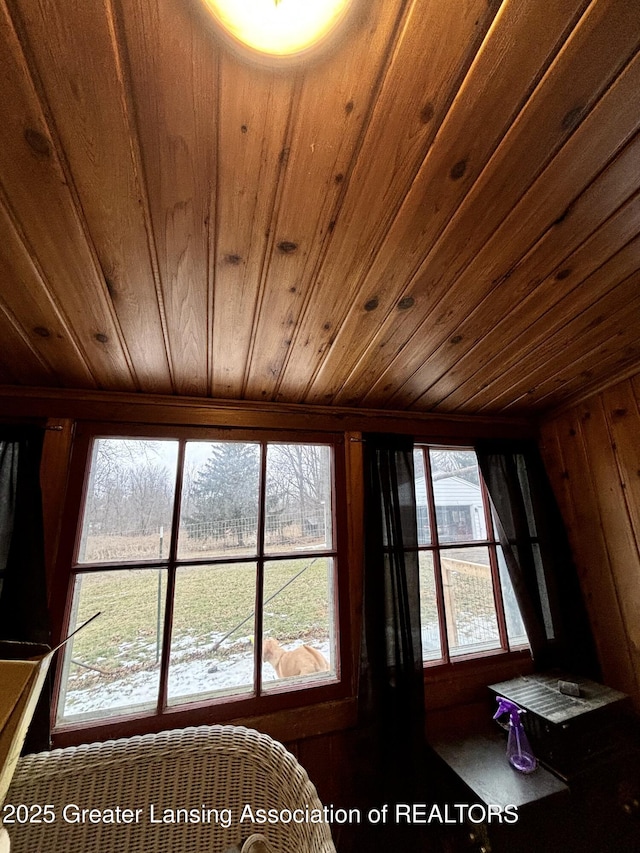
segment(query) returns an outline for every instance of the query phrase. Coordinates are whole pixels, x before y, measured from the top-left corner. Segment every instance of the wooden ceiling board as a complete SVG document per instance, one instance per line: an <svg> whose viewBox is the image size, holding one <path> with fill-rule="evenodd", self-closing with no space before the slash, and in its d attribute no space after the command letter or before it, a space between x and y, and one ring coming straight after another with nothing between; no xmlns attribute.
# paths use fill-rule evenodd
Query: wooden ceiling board
<svg viewBox="0 0 640 853"><path fill-rule="evenodd" d="M4 331L0 381L22 386L220 399L465 414L540 413L613 384L640 368L640 326L635 291L640 264L640 4L627 0L359 0L344 34L313 56L281 65L231 48L199 0L0 0L0 332Z"/></svg>
<svg viewBox="0 0 640 853"><path fill-rule="evenodd" d="M472 348L427 390L434 399L445 400L450 410L480 405L490 399L494 385L510 385L514 380L508 370L518 367L524 354L528 354L549 335L569 321L578 311L583 310L640 267L640 240L635 237L640 227L640 195L636 194L630 202L624 205L590 238L565 259L548 275L540 281L528 279L522 297L514 300L514 308L492 329L485 325L485 334L479 337Z"/></svg>
<svg viewBox="0 0 640 853"><path fill-rule="evenodd" d="M211 383L211 325L213 301L212 248L216 183L217 103L217 44L183 0L140 0L135 3L117 0L137 118L137 134L140 142L150 219L165 307L170 356L177 393L207 396Z"/></svg>
<svg viewBox="0 0 640 853"><path fill-rule="evenodd" d="M68 0L63 8L53 0L34 3L29 0L14 0L24 28L29 36L29 53L38 73L73 180L114 309L141 386L155 393L171 393L172 387L161 317L162 297L157 288L143 209L140 204L139 169L131 139L132 124L114 30L113 14L108 2L88 4L82 0ZM97 74L86 74L86 68L96 68Z"/></svg>
<svg viewBox="0 0 640 853"><path fill-rule="evenodd" d="M467 318L457 317L454 337L444 341L444 346L434 352L426 363L431 373L431 382L426 374L427 367L421 367L401 389L400 394L406 405L417 403L419 408L423 396L428 406L443 399L432 392L431 387L455 361L455 351L463 340L477 341L478 335L469 332L468 328L477 322L484 333L490 331L493 351L504 348L504 341L489 324L491 320L506 317L537 284L551 274L556 267L563 264L565 258L586 240L613 214L627 201L629 195L637 191L640 180L640 137L636 136L601 175L577 199L570 203L567 214L551 224L518 265L500 275L496 270L483 271L483 277L489 284L487 296L477 308L467 307ZM530 306L529 323L532 323L542 306L537 299ZM619 225L625 243L632 236L627 229L631 223L615 220ZM516 219L513 233L521 235ZM461 281L470 280L466 272ZM511 257L518 257L513 251Z"/></svg>
<svg viewBox="0 0 640 853"><path fill-rule="evenodd" d="M450 221L511 124L535 83L559 48L579 9L585 5L581 2L549 4L544 17L531 15L531 0L503 4L455 98L449 111L397 215L391 224L372 263L367 271L358 295L336 337L336 341L326 356L307 397L307 402L354 402L346 381L368 346L399 313L399 325L411 324L410 312L397 306L407 286ZM526 31L532 40L529 51L517 57L507 48L524 40ZM378 346L370 356L377 364L385 358L384 346ZM376 309L368 312L364 306L377 299Z"/></svg>
<svg viewBox="0 0 640 853"><path fill-rule="evenodd" d="M137 390L137 384L106 289L91 247L87 242L87 232L63 162L30 77L28 67L6 6L3 2L0 6L0 38L7 48L0 51L0 76L3 82L3 119L0 123L0 179L9 216L56 302L62 309L70 335L77 334L93 374L101 387L111 387L115 390Z"/></svg>
<svg viewBox="0 0 640 853"><path fill-rule="evenodd" d="M0 300L13 319L15 326L28 336L31 348L51 372L57 383L65 387L77 387L98 388L75 337L71 335L33 261L14 228L5 208L0 204L0 233L4 236L0 243L0 281L11 281L13 286L4 288ZM9 349L7 341L3 338L3 348Z"/></svg>
<svg viewBox="0 0 640 853"><path fill-rule="evenodd" d="M487 413L509 407L519 410L527 406L530 397L545 397L552 394L561 402L565 395L574 395L576 384L583 386L586 382L595 389L599 384L598 369L602 361L628 366L629 360L639 352L638 344L628 322L630 316L636 324L640 318L639 278L635 275L621 284L560 331L553 337L546 339L543 344L526 358L517 370L516 383L508 396L508 404L503 403L507 394L495 396L490 402L478 407L477 412ZM570 367L560 367L567 352L573 357ZM618 299L625 296L628 302L621 308ZM585 339L589 344L589 353L583 354Z"/></svg>
<svg viewBox="0 0 640 853"><path fill-rule="evenodd" d="M30 386L56 386L59 381L50 365L37 352L21 324L13 315L11 311L0 296L0 338L2 342L0 349L0 376L3 382L10 385L14 384Z"/></svg>
<svg viewBox="0 0 640 853"><path fill-rule="evenodd" d="M541 383L549 377L555 382L557 374L564 376L564 371L557 372L557 365L563 364L566 355L571 356L571 367L575 376L580 376L586 370L591 370L590 364L597 364L598 360L609 355L611 341L621 344L633 343L635 333L629 318L640 319L640 274L634 273L566 323L558 323L555 332L547 332L543 340L529 351L526 357L508 372L509 392L504 391L504 383L496 383L491 393L479 394L474 403L478 412L499 411L509 404L539 393ZM559 316L568 315L569 304L575 297L570 293L558 307ZM589 352L581 362L586 340L589 345ZM574 370L578 364L581 370Z"/></svg>
<svg viewBox="0 0 640 853"><path fill-rule="evenodd" d="M286 151L296 78L270 69L255 69L227 53L220 57L219 139L218 184L216 222L215 287L214 294L212 377L212 397L236 399L242 397L268 252L273 242L271 237L272 223L282 172L286 167Z"/></svg>
<svg viewBox="0 0 640 853"><path fill-rule="evenodd" d="M514 267L504 266L502 254L506 254L514 266L547 230L555 228L571 216L571 206L584 188L589 186L609 160L613 158L640 126L640 56L636 56L615 83L605 94L483 247L478 245L476 257L459 278L460 292L467 293L473 290L475 281L487 281L498 288L513 276ZM426 392L435 381L447 381L431 373L427 379L419 375L420 367L429 370L429 357L439 345L452 346L456 349L445 369L450 371L473 343L460 326L466 313L471 313L473 308L464 297L461 305L445 299L442 304L443 311L461 307L457 323L450 323L439 341L429 350L426 345L406 348L402 355L401 376L407 377L405 395L414 389L414 399ZM400 366L393 363L372 387L366 399L367 404L372 404L377 395L390 392L385 386L395 382L390 402L402 394L402 379L399 384L393 373ZM503 321L510 322L506 306L493 312L496 325ZM433 332L434 322L427 320L422 327ZM512 302L514 308L519 305L519 297ZM496 349L491 335L487 342ZM489 289L486 299L491 299L493 290ZM435 325L440 325L436 314ZM441 401L437 394L433 400Z"/></svg>
<svg viewBox="0 0 640 853"><path fill-rule="evenodd" d="M459 4L456 16L442 16L440 3L416 0L407 14L384 76L360 150L348 180L348 187L332 225L329 249L321 260L314 287L290 347L286 368L278 383L278 397L284 399L303 399L326 352L358 294L359 286L380 242L402 203L467 71L496 13L498 5L476 0ZM420 73L416 74L416 59L420 64ZM336 287L336 281L346 286Z"/></svg>
<svg viewBox="0 0 640 853"><path fill-rule="evenodd" d="M478 274L478 259L502 222L570 134L577 121L576 102L584 112L594 103L624 62L607 49L609 41L624 34L630 51L636 50L640 35L640 25L632 29L627 10L619 0L613 0L618 9L608 8L609 16L601 19L602 9L591 7L583 17L518 116L411 283L399 296L415 300L413 307L406 312L393 311L380 327L346 383L345 391L337 395L336 402L344 404L347 391L353 403L361 403L384 369L401 353L402 364L411 346L406 343L420 329L415 345L422 353L426 347L435 348L450 336L459 342L457 325L491 286L493 279L507 273L518 258L511 248L505 251L503 242L494 240L491 249L492 275ZM403 407L412 401L400 392L395 401ZM577 82L569 81L568 68L573 69ZM522 234L518 226L515 231L518 239Z"/></svg>
<svg viewBox="0 0 640 853"><path fill-rule="evenodd" d="M363 23L355 28L350 39L341 43L331 64L319 63L310 67L303 77L292 120L293 124L273 230L273 238L253 344L245 394L251 399L269 399L273 396L292 341L292 332L298 322L309 294L310 284L344 192L344 183L359 145L364 123L370 111L369 101L377 89L382 67L386 60L390 38L395 29L400 4L399 0L388 0L383 4L371 6Z"/></svg>
<svg viewBox="0 0 640 853"><path fill-rule="evenodd" d="M635 340L623 347L624 340L610 342L603 355L594 362L589 356L583 357L577 371L558 372L546 392L536 395L545 404L545 410L563 409L568 405L574 405L582 400L587 400L612 386L597 377L603 366L607 370L614 371L620 382L637 375L640 356L640 344ZM510 403L510 411L530 410L529 397L534 397L535 391L527 397ZM616 351L612 352L613 347Z"/></svg>

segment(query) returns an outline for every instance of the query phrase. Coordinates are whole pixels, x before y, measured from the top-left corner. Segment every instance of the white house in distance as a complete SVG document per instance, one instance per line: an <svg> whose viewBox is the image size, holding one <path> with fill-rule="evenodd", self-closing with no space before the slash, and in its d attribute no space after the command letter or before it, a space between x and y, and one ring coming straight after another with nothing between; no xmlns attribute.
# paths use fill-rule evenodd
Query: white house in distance
<svg viewBox="0 0 640 853"><path fill-rule="evenodd" d="M449 476L435 479L433 485L440 540L445 541L469 541L487 538L480 486L453 474ZM415 482L419 537L420 541L427 541L429 526L424 473L417 469Z"/></svg>

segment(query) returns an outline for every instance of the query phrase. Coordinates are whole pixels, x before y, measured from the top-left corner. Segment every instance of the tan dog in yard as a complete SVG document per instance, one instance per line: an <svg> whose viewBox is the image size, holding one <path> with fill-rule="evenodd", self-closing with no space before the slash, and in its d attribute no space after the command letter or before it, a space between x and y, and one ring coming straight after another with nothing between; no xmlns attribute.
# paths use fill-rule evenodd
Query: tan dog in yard
<svg viewBox="0 0 640 853"><path fill-rule="evenodd" d="M279 678L283 678L311 674L317 672L324 672L329 670L329 664L321 652L311 646L303 645L289 651L283 650L278 641L272 638L267 638L263 644L263 660L271 664Z"/></svg>

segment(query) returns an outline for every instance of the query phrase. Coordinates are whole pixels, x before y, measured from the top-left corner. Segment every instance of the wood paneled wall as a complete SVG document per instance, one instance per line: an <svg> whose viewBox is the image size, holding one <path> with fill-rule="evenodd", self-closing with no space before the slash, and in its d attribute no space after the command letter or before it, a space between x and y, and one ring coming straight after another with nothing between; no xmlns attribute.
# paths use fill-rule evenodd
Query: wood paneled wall
<svg viewBox="0 0 640 853"><path fill-rule="evenodd" d="M543 454L567 527L596 641L604 678L607 683L632 695L636 708L640 709L640 373L575 406L546 419L542 426L541 435Z"/></svg>

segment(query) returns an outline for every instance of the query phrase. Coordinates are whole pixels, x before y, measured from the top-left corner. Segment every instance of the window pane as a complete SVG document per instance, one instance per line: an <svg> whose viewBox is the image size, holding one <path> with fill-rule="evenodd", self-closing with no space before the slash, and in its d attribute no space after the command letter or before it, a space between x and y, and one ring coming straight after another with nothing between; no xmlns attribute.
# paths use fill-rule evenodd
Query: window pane
<svg viewBox="0 0 640 853"><path fill-rule="evenodd" d="M431 543L431 535L425 474L424 456L422 450L414 450L414 460L415 480L418 541L418 545L427 545Z"/></svg>
<svg viewBox="0 0 640 853"><path fill-rule="evenodd" d="M166 569L118 570L77 575L74 588L70 632L100 610L101 615L69 642L65 648L57 722L101 718L153 708L157 706L166 590Z"/></svg>
<svg viewBox="0 0 640 853"><path fill-rule="evenodd" d="M466 654L492 649L501 648L493 593L493 589L488 548L476 548L442 550L440 554L445 605L448 641L451 656Z"/></svg>
<svg viewBox="0 0 640 853"><path fill-rule="evenodd" d="M331 459L331 452L329 446L294 444L269 444L267 455L265 549L267 553L332 548Z"/></svg>
<svg viewBox="0 0 640 853"><path fill-rule="evenodd" d="M420 589L420 604L423 660L428 661L438 660L442 658L441 640L439 625L437 599L434 571L434 564L432 552L419 552Z"/></svg>
<svg viewBox="0 0 640 853"><path fill-rule="evenodd" d="M186 446L178 558L242 555L256 554L260 465L260 446L254 443L232 442L188 442Z"/></svg>
<svg viewBox="0 0 640 853"><path fill-rule="evenodd" d="M439 542L464 542L487 539L486 527L478 467L475 454L473 450L437 449L431 448L430 455Z"/></svg>
<svg viewBox="0 0 640 853"><path fill-rule="evenodd" d="M79 563L112 562L166 558L170 540L176 473L178 442L166 441L100 438L94 442L78 558Z"/></svg>
<svg viewBox="0 0 640 853"><path fill-rule="evenodd" d="M324 556L311 559L274 561L265 564L263 615L263 659L262 678L265 691L285 679L293 684L306 681L335 677L336 671L334 609L333 560Z"/></svg>
<svg viewBox="0 0 640 853"><path fill-rule="evenodd" d="M232 564L178 568L176 578L168 689L169 704L219 695L234 695L253 691L254 675L254 616L256 585L256 563Z"/></svg>
<svg viewBox="0 0 640 853"><path fill-rule="evenodd" d="M509 643L511 647L522 645L528 645L528 640L517 602L505 560L502 548L498 546L496 550L499 570L506 624Z"/></svg>

